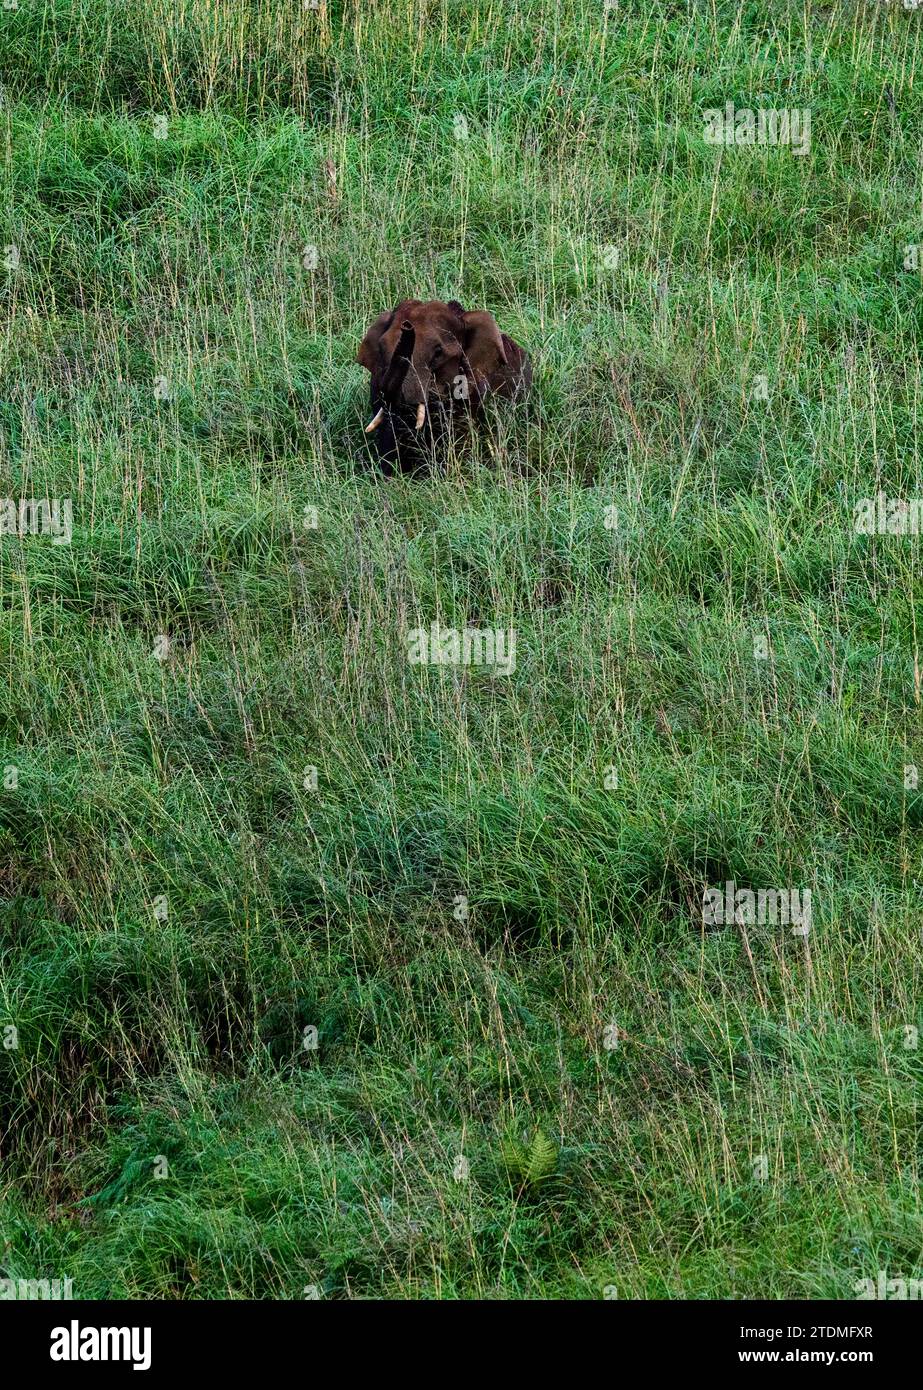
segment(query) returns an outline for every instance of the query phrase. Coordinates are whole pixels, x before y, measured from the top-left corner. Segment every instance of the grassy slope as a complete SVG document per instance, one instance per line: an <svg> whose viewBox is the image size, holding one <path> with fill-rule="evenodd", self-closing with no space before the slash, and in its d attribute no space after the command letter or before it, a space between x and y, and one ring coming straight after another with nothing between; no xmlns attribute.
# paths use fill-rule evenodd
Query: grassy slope
<svg viewBox="0 0 923 1390"><path fill-rule="evenodd" d="M254 1297L507 1297L843 1296L877 1269L920 1276L919 1105L923 1053L903 1044L920 1011L921 794L904 790L904 763L922 763L917 612L919 540L853 536L852 502L877 490L919 497L920 276L903 270L903 244L920 241L921 17L892 6L673 3L431 0L299 6L237 0L26 0L0 16L2 235L21 249L20 269L1 273L0 492L75 499L74 544L0 543L0 762L18 767L18 787L0 792L0 1021L18 1026L19 1048L0 1051L3 1273L73 1278L77 1296ZM355 460L367 400L354 346L370 314L410 292L484 305L538 354L535 401L478 452L429 480L385 483ZM811 887L814 932L702 930L695 911L706 883ZM518 630L514 676L407 665L404 630L435 619ZM811 154L705 146L700 112L727 101L812 108ZM301 267L303 245L318 245L318 270Z"/></svg>

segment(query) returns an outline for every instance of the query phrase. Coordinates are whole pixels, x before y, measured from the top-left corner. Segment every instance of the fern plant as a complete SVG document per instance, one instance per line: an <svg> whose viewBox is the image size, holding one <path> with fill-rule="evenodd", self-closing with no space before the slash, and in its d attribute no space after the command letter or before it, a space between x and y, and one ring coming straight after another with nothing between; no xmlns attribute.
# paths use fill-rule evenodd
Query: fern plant
<svg viewBox="0 0 923 1390"><path fill-rule="evenodd" d="M508 1173L526 1189L532 1189L558 1175L559 1149L555 1142L540 1129L536 1129L531 1139L527 1142L514 1138L506 1138L501 1145L501 1154Z"/></svg>

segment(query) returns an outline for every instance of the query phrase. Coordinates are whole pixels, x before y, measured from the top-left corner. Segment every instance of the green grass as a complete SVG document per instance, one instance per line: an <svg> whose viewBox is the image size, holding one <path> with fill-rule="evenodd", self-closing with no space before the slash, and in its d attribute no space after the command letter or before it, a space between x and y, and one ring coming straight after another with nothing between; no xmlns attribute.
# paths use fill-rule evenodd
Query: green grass
<svg viewBox="0 0 923 1390"><path fill-rule="evenodd" d="M920 497L921 273L904 269L905 245L920 243L921 16L895 4L747 3L431 0L302 6L267 0L22 0L0 14L0 245L18 247L19 268L0 271L0 493L74 499L73 543L7 535L0 542L0 767L17 769L0 792L0 1024L19 1044L0 1049L0 1276L70 1278L80 1298L589 1298L850 1298L858 1278L921 1277L921 1084L921 919L923 792L905 786L905 764L923 765L918 619L920 538L854 534L852 508L861 496ZM385 480L360 457L368 380L353 358L368 321L407 294L484 306L536 356L533 399L428 478ZM778 927L702 929L703 889L725 882L812 889L814 923L807 940ZM433 622L517 630L515 673L408 664L406 630ZM728 102L812 109L811 151L706 145L701 112Z"/></svg>

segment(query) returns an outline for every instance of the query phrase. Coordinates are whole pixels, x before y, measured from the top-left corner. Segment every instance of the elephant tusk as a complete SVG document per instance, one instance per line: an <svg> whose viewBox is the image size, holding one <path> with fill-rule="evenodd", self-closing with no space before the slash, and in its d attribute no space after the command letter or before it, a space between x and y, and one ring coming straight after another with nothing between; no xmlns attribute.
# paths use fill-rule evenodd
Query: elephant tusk
<svg viewBox="0 0 923 1390"><path fill-rule="evenodd" d="M365 428L365 433L370 434L381 424L384 416L384 409L382 406L378 411L374 417Z"/></svg>
<svg viewBox="0 0 923 1390"><path fill-rule="evenodd" d="M420 403L417 407L415 426L415 430L418 431L422 428L426 417L426 408L424 403Z"/></svg>

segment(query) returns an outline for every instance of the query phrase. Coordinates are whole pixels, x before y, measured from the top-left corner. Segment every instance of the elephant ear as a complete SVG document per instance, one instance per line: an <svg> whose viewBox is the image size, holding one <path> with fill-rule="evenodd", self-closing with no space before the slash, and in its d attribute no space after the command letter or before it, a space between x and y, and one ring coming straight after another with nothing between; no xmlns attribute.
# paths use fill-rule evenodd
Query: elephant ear
<svg viewBox="0 0 923 1390"><path fill-rule="evenodd" d="M384 333L392 323L394 316L394 311L385 311L374 321L367 331L359 347L356 360L361 365L372 373L378 364L378 351L381 339Z"/></svg>
<svg viewBox="0 0 923 1390"><path fill-rule="evenodd" d="M485 311L469 311L464 314L465 333L464 346L469 363L476 374L488 377L500 367L507 365L507 357L500 329L492 315Z"/></svg>

